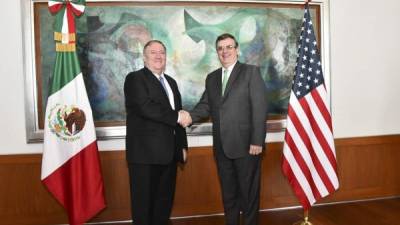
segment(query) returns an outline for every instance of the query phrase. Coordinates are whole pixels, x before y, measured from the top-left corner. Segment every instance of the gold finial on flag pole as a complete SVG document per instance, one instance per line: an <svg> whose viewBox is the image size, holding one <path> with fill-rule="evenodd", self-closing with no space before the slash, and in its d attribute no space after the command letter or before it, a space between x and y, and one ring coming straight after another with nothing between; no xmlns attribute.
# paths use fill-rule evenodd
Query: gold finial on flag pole
<svg viewBox="0 0 400 225"><path fill-rule="evenodd" d="M309 220L309 212L310 211L306 210L304 212L304 217L303 219L305 220L298 222L297 222L293 225L313 225Z"/></svg>

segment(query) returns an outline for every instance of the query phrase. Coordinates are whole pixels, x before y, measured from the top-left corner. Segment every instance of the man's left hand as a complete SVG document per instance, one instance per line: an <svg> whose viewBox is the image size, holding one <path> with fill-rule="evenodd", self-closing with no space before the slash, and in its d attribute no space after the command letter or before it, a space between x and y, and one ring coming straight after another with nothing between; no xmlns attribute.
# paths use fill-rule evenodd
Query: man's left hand
<svg viewBox="0 0 400 225"><path fill-rule="evenodd" d="M183 162L185 163L187 160L187 149L183 148L185 149L182 149L183 153Z"/></svg>
<svg viewBox="0 0 400 225"><path fill-rule="evenodd" d="M249 154L254 155L258 155L262 153L262 146L254 145L250 145L250 147Z"/></svg>

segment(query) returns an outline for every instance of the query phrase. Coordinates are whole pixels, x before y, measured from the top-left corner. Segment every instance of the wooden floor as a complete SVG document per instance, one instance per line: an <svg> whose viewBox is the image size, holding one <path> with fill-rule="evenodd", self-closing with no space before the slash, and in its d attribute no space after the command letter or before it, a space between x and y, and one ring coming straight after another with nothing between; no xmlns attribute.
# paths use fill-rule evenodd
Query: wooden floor
<svg viewBox="0 0 400 225"><path fill-rule="evenodd" d="M336 204L330 205L312 207L309 217L313 225L400 225L400 198L378 200ZM303 218L303 213L302 209L292 209L288 210L280 210L261 212L260 215L260 225L291 225L299 221ZM171 225L224 225L224 221L223 216L208 216L210 217L184 218L173 219ZM127 225L131 223L111 223L117 225Z"/></svg>

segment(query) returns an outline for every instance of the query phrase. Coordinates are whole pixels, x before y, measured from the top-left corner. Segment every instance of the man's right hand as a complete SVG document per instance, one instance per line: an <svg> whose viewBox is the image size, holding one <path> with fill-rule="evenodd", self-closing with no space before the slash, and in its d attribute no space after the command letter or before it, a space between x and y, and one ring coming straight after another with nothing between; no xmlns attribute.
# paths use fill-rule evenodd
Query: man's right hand
<svg viewBox="0 0 400 225"><path fill-rule="evenodd" d="M192 123L192 119L190 115L187 111L183 110L180 110L179 113L179 119L178 123L183 127L185 128L191 124Z"/></svg>

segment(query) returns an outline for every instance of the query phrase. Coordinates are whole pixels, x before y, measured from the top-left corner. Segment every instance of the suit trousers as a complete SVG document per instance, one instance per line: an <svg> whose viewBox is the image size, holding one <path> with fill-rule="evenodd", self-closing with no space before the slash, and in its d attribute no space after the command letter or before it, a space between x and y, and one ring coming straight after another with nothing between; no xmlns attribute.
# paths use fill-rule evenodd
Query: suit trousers
<svg viewBox="0 0 400 225"><path fill-rule="evenodd" d="M133 224L136 225L167 225L169 220L172 208L175 190L176 180L177 164L174 160L170 164L166 165L139 164L133 163L128 165L129 171L131 194L131 201L132 209L131 209Z"/></svg>
<svg viewBox="0 0 400 225"><path fill-rule="evenodd" d="M225 217L225 225L240 225L240 212L242 212L242 217L244 221L244 225L258 225L258 217L260 192L261 156L259 155L255 156L249 154L244 157L233 159L228 159L221 149L217 149L215 153L219 177L221 185Z"/></svg>

